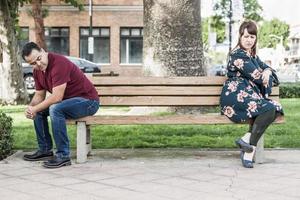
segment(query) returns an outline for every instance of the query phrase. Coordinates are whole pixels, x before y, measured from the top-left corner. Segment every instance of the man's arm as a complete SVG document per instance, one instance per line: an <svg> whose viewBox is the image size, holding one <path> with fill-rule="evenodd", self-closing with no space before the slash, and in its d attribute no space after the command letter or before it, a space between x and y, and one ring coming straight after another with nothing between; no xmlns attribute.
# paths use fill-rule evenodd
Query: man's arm
<svg viewBox="0 0 300 200"><path fill-rule="evenodd" d="M38 91L36 90L34 95L29 105L30 106L34 106L40 103L44 100L45 100L46 95L46 91L44 90L38 90Z"/></svg>
<svg viewBox="0 0 300 200"><path fill-rule="evenodd" d="M66 86L66 83L63 84L55 87L54 87L51 95L42 101L37 104L33 105L28 107L29 112L32 114L31 118L33 118L36 116L37 112L44 110L50 106L61 101L62 101L64 94ZM37 100L36 102L38 102ZM37 98L38 100L38 97Z"/></svg>
<svg viewBox="0 0 300 200"><path fill-rule="evenodd" d="M46 91L44 90L36 90L34 95L31 101L25 111L25 116L30 119L33 119L33 114L31 110L30 109L31 107L36 105L40 103L44 100L45 100L46 95Z"/></svg>

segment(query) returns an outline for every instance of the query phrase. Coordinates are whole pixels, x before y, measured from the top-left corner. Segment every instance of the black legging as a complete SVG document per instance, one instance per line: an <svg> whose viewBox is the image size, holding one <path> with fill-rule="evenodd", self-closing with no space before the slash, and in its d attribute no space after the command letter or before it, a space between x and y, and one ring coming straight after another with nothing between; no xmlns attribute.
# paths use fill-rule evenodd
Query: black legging
<svg viewBox="0 0 300 200"><path fill-rule="evenodd" d="M276 118L276 112L275 108L273 109L263 113L255 118L252 125L252 123L250 123L249 132L251 132L250 143L252 145L257 146L257 144L259 140L265 131L268 127Z"/></svg>

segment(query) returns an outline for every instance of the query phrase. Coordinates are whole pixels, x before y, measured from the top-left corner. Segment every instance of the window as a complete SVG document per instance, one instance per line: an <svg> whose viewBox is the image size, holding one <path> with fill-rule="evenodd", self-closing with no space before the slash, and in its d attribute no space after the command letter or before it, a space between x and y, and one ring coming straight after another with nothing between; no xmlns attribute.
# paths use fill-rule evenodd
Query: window
<svg viewBox="0 0 300 200"><path fill-rule="evenodd" d="M121 64L141 64L143 55L142 56L143 46L143 29L141 28L121 28L120 33L120 46Z"/></svg>
<svg viewBox="0 0 300 200"><path fill-rule="evenodd" d="M23 46L27 43L29 42L29 28L27 27L20 27L19 31L18 32L18 45L20 50L22 50Z"/></svg>
<svg viewBox="0 0 300 200"><path fill-rule="evenodd" d="M101 27L94 27L92 30L92 35L94 39L94 53L91 60L90 55L89 53L88 55L88 46L89 28L87 27L82 27L84 28L80 28L80 57L93 62L98 63L103 63L105 64L110 63L110 30L109 28Z"/></svg>
<svg viewBox="0 0 300 200"><path fill-rule="evenodd" d="M65 55L69 55L69 28L65 27L46 27L45 30L45 38L48 51L49 51Z"/></svg>

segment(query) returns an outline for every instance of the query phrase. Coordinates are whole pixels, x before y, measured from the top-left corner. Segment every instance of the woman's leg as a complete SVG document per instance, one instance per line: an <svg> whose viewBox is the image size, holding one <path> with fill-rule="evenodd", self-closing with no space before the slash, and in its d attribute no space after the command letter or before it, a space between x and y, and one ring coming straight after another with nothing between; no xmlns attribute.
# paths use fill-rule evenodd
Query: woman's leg
<svg viewBox="0 0 300 200"><path fill-rule="evenodd" d="M253 151L251 153L250 151L246 152L241 152L241 157L243 166L247 168L253 168L253 159L255 154L256 146L260 138L268 127L274 120L276 118L275 109L276 108L273 109L268 111L258 116L254 119L253 124L250 123L249 126L249 131L251 131L250 136L250 144L252 147Z"/></svg>
<svg viewBox="0 0 300 200"><path fill-rule="evenodd" d="M250 132L251 134L253 126L255 118L253 118L249 120L249 128L248 132Z"/></svg>
<svg viewBox="0 0 300 200"><path fill-rule="evenodd" d="M259 140L265 131L268 127L275 119L275 108L273 109L268 111L264 113L263 113L255 118L251 132L250 140L250 144L254 146L256 146Z"/></svg>
<svg viewBox="0 0 300 200"><path fill-rule="evenodd" d="M239 146L239 147L242 151L247 152L252 152L253 150L253 146L250 145L250 141L251 133L254 121L254 119L250 119L249 122L249 131L243 136L239 139L234 142Z"/></svg>
<svg viewBox="0 0 300 200"><path fill-rule="evenodd" d="M268 111L256 117L254 120L253 126L250 125L251 132L250 137L250 145L252 146L253 150L252 152L246 152L242 153L242 163L244 167L249 168L253 168L253 160L257 144L260 138L271 123L273 122L276 117L275 112L275 108L273 109Z"/></svg>
<svg viewBox="0 0 300 200"><path fill-rule="evenodd" d="M244 133L246 134L242 137L241 138L243 141L249 144L250 144L250 138L253 126L254 120L255 119L250 119L249 122L249 129L247 133Z"/></svg>

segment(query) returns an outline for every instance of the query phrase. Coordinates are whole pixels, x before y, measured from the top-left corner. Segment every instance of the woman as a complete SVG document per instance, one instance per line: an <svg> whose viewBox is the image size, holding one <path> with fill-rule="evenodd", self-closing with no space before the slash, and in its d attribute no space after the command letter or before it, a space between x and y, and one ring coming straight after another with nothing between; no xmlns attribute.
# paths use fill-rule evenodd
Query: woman
<svg viewBox="0 0 300 200"><path fill-rule="evenodd" d="M221 113L225 115L234 122L249 122L249 132L235 142L241 148L241 158L243 166L247 168L253 168L253 159L257 143L262 135L270 124L275 120L278 115L283 114L282 108L280 104L268 98L271 93L274 78L273 76L275 72L272 68L262 62L256 54L257 34L257 25L252 21L246 21L241 24L239 31L239 40L237 45L230 54L227 68L228 70L227 74L228 78L224 84L220 99L221 109Z"/></svg>

